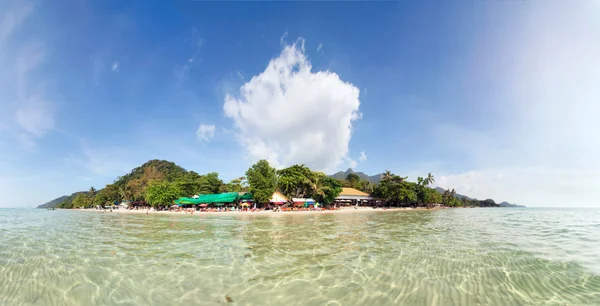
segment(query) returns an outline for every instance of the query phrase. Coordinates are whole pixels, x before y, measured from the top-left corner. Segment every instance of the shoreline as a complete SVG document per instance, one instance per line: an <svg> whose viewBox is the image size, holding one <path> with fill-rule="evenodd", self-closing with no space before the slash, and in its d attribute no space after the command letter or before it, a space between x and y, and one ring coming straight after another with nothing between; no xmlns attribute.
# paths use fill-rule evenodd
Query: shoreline
<svg viewBox="0 0 600 306"><path fill-rule="evenodd" d="M220 212L203 212L197 211L192 214L191 213L170 211L148 211L148 214L157 215L155 214L168 215L180 215L203 216L210 216L214 215L221 216L248 216L252 215L263 216L273 216L296 215L308 215L331 214L346 214L367 213L388 212L411 211L430 211L446 209L447 208L397 208L375 209L368 207L363 207L358 209L348 208L337 210L309 211L258 211L254 212L248 211ZM111 213L110 210L78 209L73 209L74 211L103 213L134 214L146 214L147 210L113 210Z"/></svg>

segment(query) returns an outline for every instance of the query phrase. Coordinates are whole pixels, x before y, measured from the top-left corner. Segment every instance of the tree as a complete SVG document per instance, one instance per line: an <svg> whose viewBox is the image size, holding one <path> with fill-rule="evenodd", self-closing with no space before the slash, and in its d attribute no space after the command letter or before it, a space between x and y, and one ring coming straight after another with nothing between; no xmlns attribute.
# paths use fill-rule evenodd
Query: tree
<svg viewBox="0 0 600 306"><path fill-rule="evenodd" d="M93 200L94 205L104 205L108 203L112 203L119 200L119 192L118 187L114 184L108 184L102 189L97 192Z"/></svg>
<svg viewBox="0 0 600 306"><path fill-rule="evenodd" d="M277 180L276 171L266 160L260 160L246 171L246 175L249 185L249 191L253 196L255 203L267 203L271 198L276 189Z"/></svg>
<svg viewBox="0 0 600 306"><path fill-rule="evenodd" d="M437 191L426 186L434 182L433 174L429 173L426 178L420 177L417 178L417 182L415 190L417 194L417 202L422 205L429 207L435 202L437 198L436 195L438 195Z"/></svg>
<svg viewBox="0 0 600 306"><path fill-rule="evenodd" d="M248 189L246 178L247 177L240 177L232 180L227 184L223 185L223 192L240 192L247 191Z"/></svg>
<svg viewBox="0 0 600 306"><path fill-rule="evenodd" d="M278 178L278 182L277 186L281 191L285 195L289 198L294 197L312 197L318 189L317 182L317 177L315 173L307 167L303 165L293 165L293 166L277 171Z"/></svg>
<svg viewBox="0 0 600 306"><path fill-rule="evenodd" d="M194 171L190 171L183 176L175 180L174 184L175 183L181 192L182 196L189 197L200 193L202 183L204 178Z"/></svg>
<svg viewBox="0 0 600 306"><path fill-rule="evenodd" d="M84 193L81 193L77 195L70 204L70 207L63 207L66 208L71 208L88 207L90 203L90 198L88 194Z"/></svg>
<svg viewBox="0 0 600 306"><path fill-rule="evenodd" d="M164 205L170 204L176 199L180 197L181 192L182 191L178 189L176 184L163 181L162 182L154 181L153 180L146 190L145 198L147 202L153 206Z"/></svg>
<svg viewBox="0 0 600 306"><path fill-rule="evenodd" d="M384 199L385 201L396 205L401 204L415 204L417 201L417 195L416 191L417 184L411 183L405 181L406 177L401 177L393 174L388 171L387 170L382 179L373 190L373 193L376 197Z"/></svg>
<svg viewBox="0 0 600 306"><path fill-rule="evenodd" d="M384 174L383 174L381 179L384 180L392 178L393 174L388 170L386 170Z"/></svg>
<svg viewBox="0 0 600 306"><path fill-rule="evenodd" d="M342 184L336 179L329 177L325 176L319 178L318 183L318 191L315 196L315 200L321 203L326 206L328 206L332 203L342 190Z"/></svg>
<svg viewBox="0 0 600 306"><path fill-rule="evenodd" d="M372 183L366 180L361 180L356 188L359 190L369 194L372 194L374 186Z"/></svg>
<svg viewBox="0 0 600 306"><path fill-rule="evenodd" d="M119 188L119 194L121 197L123 199L127 201L128 201L133 199L133 193L131 187L128 185L123 185L123 186Z"/></svg>
<svg viewBox="0 0 600 306"><path fill-rule="evenodd" d="M353 173L349 173L346 178L346 182L347 181L349 186L347 187L357 188L359 184L361 179L360 178L357 174Z"/></svg>
<svg viewBox="0 0 600 306"><path fill-rule="evenodd" d="M427 186L435 182L434 176L433 176L430 171L424 181L425 185L426 186Z"/></svg>
<svg viewBox="0 0 600 306"><path fill-rule="evenodd" d="M215 172L212 172L207 174L203 175L200 181L200 188L199 193L202 194L214 194L219 193L223 184L223 180L219 179L219 174Z"/></svg>
<svg viewBox="0 0 600 306"><path fill-rule="evenodd" d="M90 187L89 191L88 192L90 196L90 197L94 198L96 194L97 190L93 187Z"/></svg>
<svg viewBox="0 0 600 306"><path fill-rule="evenodd" d="M164 174L157 170L156 166L146 166L143 170L139 175L139 177L131 180L127 183L127 185L131 191L131 193L133 200L143 200L145 195L148 184L153 181L161 181L165 180Z"/></svg>

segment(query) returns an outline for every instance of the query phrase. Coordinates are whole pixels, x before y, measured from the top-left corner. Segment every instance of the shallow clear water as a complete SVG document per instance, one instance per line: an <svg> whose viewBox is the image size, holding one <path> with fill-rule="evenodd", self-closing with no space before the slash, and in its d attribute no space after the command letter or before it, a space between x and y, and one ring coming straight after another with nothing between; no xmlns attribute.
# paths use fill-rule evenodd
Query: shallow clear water
<svg viewBox="0 0 600 306"><path fill-rule="evenodd" d="M600 305L600 209L532 209L491 208L345 214L264 216L132 215L90 212L0 209L0 305L204 305L227 304L226 295L237 305L594 305Z"/></svg>

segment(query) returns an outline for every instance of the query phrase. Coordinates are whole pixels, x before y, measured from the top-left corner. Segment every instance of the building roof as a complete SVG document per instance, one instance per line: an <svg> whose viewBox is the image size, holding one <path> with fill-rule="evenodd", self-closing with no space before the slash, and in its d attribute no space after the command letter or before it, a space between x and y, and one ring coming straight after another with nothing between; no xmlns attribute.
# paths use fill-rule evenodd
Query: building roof
<svg viewBox="0 0 600 306"><path fill-rule="evenodd" d="M292 198L292 201L295 203L302 203L315 202L315 200L311 198Z"/></svg>
<svg viewBox="0 0 600 306"><path fill-rule="evenodd" d="M284 203L288 201L288 198L280 192L279 191L275 191L273 194L271 200L270 198L270 202L275 203Z"/></svg>
<svg viewBox="0 0 600 306"><path fill-rule="evenodd" d="M338 196L338 197L349 196L363 196L367 197L371 195L353 188L351 188L343 187L342 190Z"/></svg>

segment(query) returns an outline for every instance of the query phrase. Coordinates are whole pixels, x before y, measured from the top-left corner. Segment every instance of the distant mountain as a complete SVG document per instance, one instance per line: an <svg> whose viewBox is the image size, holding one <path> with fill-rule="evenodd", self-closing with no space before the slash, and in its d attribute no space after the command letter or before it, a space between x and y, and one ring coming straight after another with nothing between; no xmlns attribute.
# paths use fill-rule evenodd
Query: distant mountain
<svg viewBox="0 0 600 306"><path fill-rule="evenodd" d="M60 203L67 202L72 202L75 197L79 194L82 193L86 193L84 192L77 192L67 196L67 195L59 197L44 204L40 205L37 207L38 209L49 208L54 208L58 207Z"/></svg>
<svg viewBox="0 0 600 306"><path fill-rule="evenodd" d="M508 203L509 202L504 202L497 204L501 207L526 207L526 206ZM472 200L475 199L468 196L456 193L455 196L459 200L464 198L470 200ZM443 194L446 190L442 188L438 187L435 188L435 189L438 193Z"/></svg>
<svg viewBox="0 0 600 306"><path fill-rule="evenodd" d="M469 200L473 199L469 197L468 196L456 193L455 196L459 200L464 198ZM440 187L436 187L435 189L438 193L442 194L447 190Z"/></svg>
<svg viewBox="0 0 600 306"><path fill-rule="evenodd" d="M498 206L503 207L525 207L527 206L521 205L513 204L506 202L502 202L498 204L500 205Z"/></svg>
<svg viewBox="0 0 600 306"><path fill-rule="evenodd" d="M69 196L65 195L60 197L43 204L38 206L37 208L53 208L57 206L60 203L69 198L71 197Z"/></svg>
<svg viewBox="0 0 600 306"><path fill-rule="evenodd" d="M383 173L371 176L368 175L362 172L355 172L350 168L344 172L342 171L336 173L332 175L330 175L330 177L341 180L345 180L348 175L352 173L357 175L359 176L361 180L366 180L372 183L378 183L381 179Z"/></svg>

